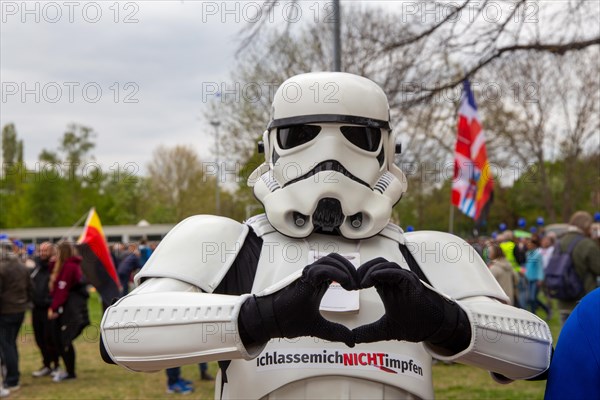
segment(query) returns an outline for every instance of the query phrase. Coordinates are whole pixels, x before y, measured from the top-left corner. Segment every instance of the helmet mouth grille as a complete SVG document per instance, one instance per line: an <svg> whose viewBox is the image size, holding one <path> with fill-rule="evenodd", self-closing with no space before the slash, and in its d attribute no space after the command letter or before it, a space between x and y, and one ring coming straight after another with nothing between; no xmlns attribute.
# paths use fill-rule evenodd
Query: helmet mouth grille
<svg viewBox="0 0 600 400"><path fill-rule="evenodd" d="M323 232L327 233L334 232L339 232L339 228L344 221L345 217L343 213L340 201L333 198L322 198L319 202L315 211L312 216L312 220L315 232Z"/></svg>

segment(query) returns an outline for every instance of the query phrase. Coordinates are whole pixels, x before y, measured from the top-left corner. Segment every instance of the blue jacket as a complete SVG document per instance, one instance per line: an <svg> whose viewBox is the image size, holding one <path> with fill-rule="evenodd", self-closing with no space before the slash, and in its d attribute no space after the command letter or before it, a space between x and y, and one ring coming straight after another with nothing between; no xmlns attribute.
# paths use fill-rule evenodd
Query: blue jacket
<svg viewBox="0 0 600 400"><path fill-rule="evenodd" d="M525 277L530 281L540 281L544 279L543 268L543 260L541 254L538 249L534 249L527 252L526 259L525 270Z"/></svg>
<svg viewBox="0 0 600 400"><path fill-rule="evenodd" d="M545 395L545 400L564 399L600 399L600 288L597 288L584 297L570 315L561 332L550 366Z"/></svg>
<svg viewBox="0 0 600 400"><path fill-rule="evenodd" d="M131 273L137 269L140 269L142 266L138 257L133 253L129 253L122 259L117 268L117 272L120 278L121 279L126 281L129 280Z"/></svg>

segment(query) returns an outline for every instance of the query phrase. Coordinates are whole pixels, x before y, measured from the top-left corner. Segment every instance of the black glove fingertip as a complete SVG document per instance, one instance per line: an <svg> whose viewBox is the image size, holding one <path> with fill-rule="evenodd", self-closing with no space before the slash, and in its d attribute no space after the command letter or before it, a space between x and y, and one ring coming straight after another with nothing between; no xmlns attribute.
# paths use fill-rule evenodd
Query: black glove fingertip
<svg viewBox="0 0 600 400"><path fill-rule="evenodd" d="M356 269L352 263L348 258L343 256L336 253L332 253L328 256L328 261L330 261L329 265L331 265L343 270L350 272L352 274L356 274Z"/></svg>
<svg viewBox="0 0 600 400"><path fill-rule="evenodd" d="M360 281L361 280L365 277L364 276L368 274L370 270L376 267L380 264L389 262L384 258L382 257L378 257L376 258L371 260L363 264L358 268L357 273Z"/></svg>
<svg viewBox="0 0 600 400"><path fill-rule="evenodd" d="M377 265L377 268L373 268L366 277L368 276L371 285L384 284L395 284L407 281L411 282L413 286L417 285L414 279L416 276L412 271L403 269L397 264L393 262L388 262ZM417 277L416 280L420 282Z"/></svg>

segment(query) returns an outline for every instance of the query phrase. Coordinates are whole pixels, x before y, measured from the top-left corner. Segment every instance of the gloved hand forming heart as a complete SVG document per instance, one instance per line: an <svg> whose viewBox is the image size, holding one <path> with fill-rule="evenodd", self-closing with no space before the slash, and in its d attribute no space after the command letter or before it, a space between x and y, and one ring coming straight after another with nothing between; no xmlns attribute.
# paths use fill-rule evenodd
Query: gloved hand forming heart
<svg viewBox="0 0 600 400"><path fill-rule="evenodd" d="M372 323L358 327L353 330L355 343L364 343L385 340L403 340L411 342L428 342L448 350L452 353L456 353L468 347L471 339L471 330L467 315L456 303L427 287L414 272L402 268L394 262L389 262L383 258L377 258L362 265L358 270L360 288L368 288L374 286L383 302L385 313L380 319Z"/></svg>
<svg viewBox="0 0 600 400"><path fill-rule="evenodd" d="M354 344L389 340L403 340L413 342L427 341L455 353L467 347L472 337L467 315L458 305L425 286L414 273L382 258L372 260L362 265L358 270L345 258L333 253L305 267L300 278L277 292L264 296L253 296L243 303L239 317L240 335L244 344L263 344L272 338L293 338L303 336L312 336L331 341L343 342L351 348ZM332 281L337 281L345 290L357 290L375 287L382 300L386 313L378 321L350 330L343 325L329 321L320 315L319 306L322 298Z"/></svg>
<svg viewBox="0 0 600 400"><path fill-rule="evenodd" d="M301 277L282 289L272 294L265 296L254 296L246 300L241 307L238 320L242 342L247 346L251 344L263 344L272 338L294 338L302 336L312 336L331 341L345 342L350 347L354 347L355 343L352 331L343 325L329 321L320 314L319 307L321 300L332 281L336 281L346 290L357 290L358 274L354 266L345 258L337 254L332 253L305 267Z"/></svg>

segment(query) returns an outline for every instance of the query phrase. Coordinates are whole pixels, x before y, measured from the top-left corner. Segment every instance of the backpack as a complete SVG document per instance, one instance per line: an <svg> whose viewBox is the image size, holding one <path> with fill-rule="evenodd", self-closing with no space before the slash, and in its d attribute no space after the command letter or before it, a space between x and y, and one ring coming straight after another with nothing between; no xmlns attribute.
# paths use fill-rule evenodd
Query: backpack
<svg viewBox="0 0 600 400"><path fill-rule="evenodd" d="M547 267L545 271L545 284L551 297L561 300L575 300L584 290L583 282L576 272L572 258L572 253L575 247L584 237L579 235L573 239L566 252L562 252L559 243L554 246L554 250Z"/></svg>

